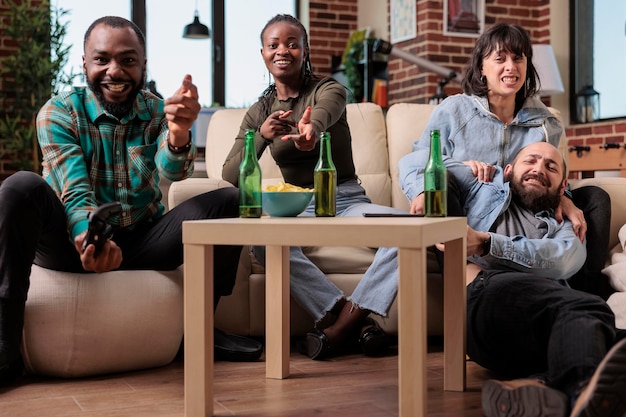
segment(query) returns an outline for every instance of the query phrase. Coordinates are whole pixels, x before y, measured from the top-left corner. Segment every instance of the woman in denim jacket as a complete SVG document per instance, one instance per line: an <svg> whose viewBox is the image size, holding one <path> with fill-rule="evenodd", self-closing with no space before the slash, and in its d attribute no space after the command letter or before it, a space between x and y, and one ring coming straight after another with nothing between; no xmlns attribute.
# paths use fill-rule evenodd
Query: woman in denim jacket
<svg viewBox="0 0 626 417"><path fill-rule="evenodd" d="M528 32L520 26L507 23L498 23L485 32L477 41L462 83L463 93L448 97L434 110L421 138L413 144L413 152L402 158L399 163L400 183L410 203L411 213L422 213L424 205L423 184L423 170L428 159L430 145L429 132L437 128L441 133L442 151L444 158L452 158L469 166L479 181L491 181L496 165L503 166L511 162L514 156L526 145L541 141L546 141L558 146L563 129L559 121L536 96L540 86L540 81L532 61L533 55L532 45ZM601 273L608 251L610 219L610 199L607 193L597 187L583 187L570 191L562 199L556 215L560 222L565 215L573 224L580 241L587 239L588 256L585 265L569 282L573 287L598 294L606 298L611 290L606 277ZM455 187L452 175L450 186Z"/></svg>

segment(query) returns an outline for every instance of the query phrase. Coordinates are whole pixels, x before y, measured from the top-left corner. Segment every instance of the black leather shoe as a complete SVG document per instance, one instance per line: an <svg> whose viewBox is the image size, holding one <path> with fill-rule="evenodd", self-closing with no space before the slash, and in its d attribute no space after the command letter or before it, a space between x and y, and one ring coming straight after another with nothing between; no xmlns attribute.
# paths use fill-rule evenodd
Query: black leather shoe
<svg viewBox="0 0 626 417"><path fill-rule="evenodd" d="M388 336L374 319L368 318L366 322L370 324L361 332L358 343L363 353L367 356L379 356L383 354L387 348L389 344Z"/></svg>
<svg viewBox="0 0 626 417"><path fill-rule="evenodd" d="M306 339L302 353L306 354L310 358L316 360L320 360L325 358L329 356L331 352L329 340L326 334L320 329L315 328L306 334Z"/></svg>
<svg viewBox="0 0 626 417"><path fill-rule="evenodd" d="M261 357L263 350L263 345L259 342L253 339L236 335L228 334L216 328L214 334L214 356L215 360L229 361L234 362L245 362L256 361Z"/></svg>

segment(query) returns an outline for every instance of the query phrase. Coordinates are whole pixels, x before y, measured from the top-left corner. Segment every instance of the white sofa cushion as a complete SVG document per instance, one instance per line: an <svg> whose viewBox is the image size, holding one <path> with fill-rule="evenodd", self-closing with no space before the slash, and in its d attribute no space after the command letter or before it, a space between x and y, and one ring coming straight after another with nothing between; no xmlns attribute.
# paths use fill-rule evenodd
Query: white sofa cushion
<svg viewBox="0 0 626 417"><path fill-rule="evenodd" d="M174 359L182 340L183 332L183 279L182 268L172 271L116 271L98 274L84 274L53 271L33 265L30 280L30 289L26 305L22 349L26 370L32 373L60 377L75 377L126 371L166 365Z"/></svg>

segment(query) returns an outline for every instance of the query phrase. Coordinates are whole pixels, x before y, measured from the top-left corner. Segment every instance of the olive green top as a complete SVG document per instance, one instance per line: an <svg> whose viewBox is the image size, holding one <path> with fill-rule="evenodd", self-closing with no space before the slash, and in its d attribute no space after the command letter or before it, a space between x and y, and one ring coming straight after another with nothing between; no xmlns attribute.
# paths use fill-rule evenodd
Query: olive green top
<svg viewBox="0 0 626 417"><path fill-rule="evenodd" d="M351 136L346 117L346 88L330 77L321 79L310 79L299 96L285 100L278 100L274 92L271 98L271 112L293 110L290 120L297 123L308 105L312 107L311 122L319 132L328 131L331 136L332 157L337 170L338 183L356 178L351 145ZM268 145L272 155L282 173L285 182L298 186L312 188L314 168L319 158L319 138L315 138L318 143L312 151L299 151L292 141L283 141L279 138L267 140L260 135L259 128L266 118L261 112L261 107L257 101L247 112L240 127L239 133L223 167L222 178L237 186L239 167L244 154L245 134L246 129L255 129L255 143L259 158Z"/></svg>

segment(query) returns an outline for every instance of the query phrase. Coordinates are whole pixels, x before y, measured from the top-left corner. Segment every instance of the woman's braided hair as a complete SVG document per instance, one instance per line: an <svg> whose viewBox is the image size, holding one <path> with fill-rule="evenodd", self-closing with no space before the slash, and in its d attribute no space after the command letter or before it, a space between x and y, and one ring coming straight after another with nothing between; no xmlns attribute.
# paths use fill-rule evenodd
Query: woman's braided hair
<svg viewBox="0 0 626 417"><path fill-rule="evenodd" d="M263 37L268 27L276 23L285 22L294 25L301 31L304 42L305 58L303 67L301 69L301 88L306 85L308 80L314 77L314 76L310 59L310 52L308 36L306 29L298 19L288 14L278 14L268 21L262 30L260 36L261 44L263 47ZM272 98L276 90L275 82L271 82L271 73L270 75L270 84L263 92L259 98L260 112L263 119L267 118L271 112L271 104Z"/></svg>

